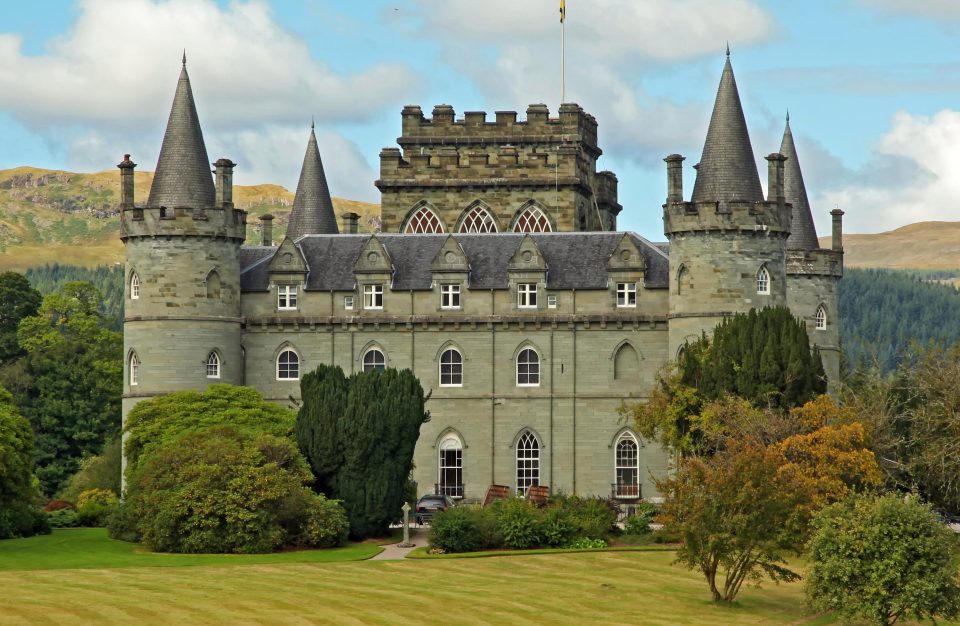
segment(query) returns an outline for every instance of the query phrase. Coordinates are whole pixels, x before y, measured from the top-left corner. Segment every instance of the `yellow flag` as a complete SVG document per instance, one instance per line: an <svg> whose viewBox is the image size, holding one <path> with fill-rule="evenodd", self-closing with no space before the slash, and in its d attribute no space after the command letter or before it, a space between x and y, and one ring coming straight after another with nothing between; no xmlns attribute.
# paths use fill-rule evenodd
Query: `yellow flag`
<svg viewBox="0 0 960 626"><path fill-rule="evenodd" d="M565 19L565 0L560 0L560 10L559 8L560 16L560 22L563 23Z"/></svg>

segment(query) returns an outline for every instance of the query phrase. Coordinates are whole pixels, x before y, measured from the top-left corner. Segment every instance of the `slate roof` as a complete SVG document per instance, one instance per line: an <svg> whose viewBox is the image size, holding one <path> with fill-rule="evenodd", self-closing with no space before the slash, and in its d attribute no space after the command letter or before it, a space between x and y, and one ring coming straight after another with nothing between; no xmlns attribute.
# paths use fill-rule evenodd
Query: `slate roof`
<svg viewBox="0 0 960 626"><path fill-rule="evenodd" d="M792 204L791 233L787 241L787 249L794 250L813 250L819 248L819 244L799 161L797 155L788 114L780 151L787 159L784 165L784 194L787 202Z"/></svg>
<svg viewBox="0 0 960 626"><path fill-rule="evenodd" d="M759 177L728 51L709 127L692 194L692 201L719 201L722 206L730 201L742 201L755 202L764 200Z"/></svg>
<svg viewBox="0 0 960 626"><path fill-rule="evenodd" d="M337 234L339 231L330 194L323 167L313 126L312 126L294 200L287 232L287 236L295 240L309 234Z"/></svg>
<svg viewBox="0 0 960 626"><path fill-rule="evenodd" d="M547 266L547 289L607 289L606 263L624 233L551 233L531 235L542 253ZM307 278L307 290L352 290L355 286L353 266L371 235L310 235L297 240L311 270ZM384 246L394 265L393 290L429 290L431 286L431 263L447 238L446 234L415 235L405 234L378 234L377 238ZM508 263L525 235L510 234L458 234L454 236L466 254L470 268L469 285L471 289L508 289ZM265 291L269 283L269 258L276 247L243 248L241 255L241 287L243 291ZM658 247L638 235L627 233L644 256L647 268L644 284L645 288L667 288L668 258Z"/></svg>
<svg viewBox="0 0 960 626"><path fill-rule="evenodd" d="M210 163L205 146L189 79L185 65L185 55L148 200L147 206L206 208L215 204L215 192Z"/></svg>

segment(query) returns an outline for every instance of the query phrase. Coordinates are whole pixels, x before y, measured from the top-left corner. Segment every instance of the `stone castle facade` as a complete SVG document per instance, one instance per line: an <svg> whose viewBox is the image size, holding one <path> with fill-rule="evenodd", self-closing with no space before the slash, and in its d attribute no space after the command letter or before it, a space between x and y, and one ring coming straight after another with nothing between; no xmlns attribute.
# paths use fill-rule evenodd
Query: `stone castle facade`
<svg viewBox="0 0 960 626"><path fill-rule="evenodd" d="M657 496L652 477L667 470L667 452L637 436L617 414L622 402L643 399L654 385L656 373L690 339L710 330L726 316L755 307L786 305L806 321L812 342L820 348L831 384L839 373L837 287L842 274L840 211L834 211L833 249L819 248L789 122L779 151L768 156L767 197L763 194L731 66L727 58L690 201L684 198L681 155L666 157L668 191L663 210L666 244L617 230L617 176L598 170L597 121L575 104L563 104L554 119L544 105L532 105L521 122L515 112L497 112L494 121L471 111L458 120L450 106L440 105L426 118L419 107L405 106L399 147L381 151L382 233L356 234L356 215L343 215L343 234L334 214L316 140L312 129L286 238L274 245L270 216L262 216L260 245L247 245L247 214L232 205L232 161L218 159L213 178L185 65L181 72L148 203L133 204L133 161L122 161L121 235L126 248L125 368L124 415L140 400L175 391L201 389L214 382L253 386L274 402L289 404L299 399L299 377L322 363L339 365L347 372L384 367L412 368L432 398L414 457L420 493L439 491L458 498L479 499L491 483L523 491L535 484L572 493L610 495L628 501Z"/></svg>

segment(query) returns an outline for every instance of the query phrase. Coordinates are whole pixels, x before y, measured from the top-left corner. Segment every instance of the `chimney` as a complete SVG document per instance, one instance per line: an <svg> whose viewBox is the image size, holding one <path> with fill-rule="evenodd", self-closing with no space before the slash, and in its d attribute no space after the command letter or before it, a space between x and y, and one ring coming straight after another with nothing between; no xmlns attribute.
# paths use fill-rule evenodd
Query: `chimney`
<svg viewBox="0 0 960 626"><path fill-rule="evenodd" d="M341 215L343 221L344 227L343 231L347 234L357 234L358 232L360 215L353 212L349 212Z"/></svg>
<svg viewBox="0 0 960 626"><path fill-rule="evenodd" d="M130 154L125 154L122 162L117 165L121 172L121 210L134 209L134 169L137 164L131 161Z"/></svg>
<svg viewBox="0 0 960 626"><path fill-rule="evenodd" d="M233 209L232 194L232 184L233 168L237 165L227 158L222 158L212 164L215 166L216 190L216 197L215 202L217 207L224 209Z"/></svg>
<svg viewBox="0 0 960 626"><path fill-rule="evenodd" d="M686 158L678 154L672 154L663 159L667 164L668 191L667 204L679 203L683 201L682 163Z"/></svg>
<svg viewBox="0 0 960 626"><path fill-rule="evenodd" d="M831 244L832 250L839 252L843 252L842 237L842 217L845 213L837 207L831 212L832 220L832 235Z"/></svg>
<svg viewBox="0 0 960 626"><path fill-rule="evenodd" d="M272 246L272 222L275 217L271 214L267 213L259 217L261 223L262 245L265 246Z"/></svg>
<svg viewBox="0 0 960 626"><path fill-rule="evenodd" d="M768 162L768 194L767 201L781 204L785 203L784 176L784 164L787 158L783 155L779 153L771 153L765 158Z"/></svg>

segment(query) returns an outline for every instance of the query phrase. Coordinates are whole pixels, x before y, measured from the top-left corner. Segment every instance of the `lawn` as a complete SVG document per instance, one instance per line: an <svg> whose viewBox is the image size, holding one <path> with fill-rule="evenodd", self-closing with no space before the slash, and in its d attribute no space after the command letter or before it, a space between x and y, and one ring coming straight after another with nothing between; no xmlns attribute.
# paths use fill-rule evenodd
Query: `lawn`
<svg viewBox="0 0 960 626"><path fill-rule="evenodd" d="M679 624L835 624L834 618L810 615L804 606L801 583L745 588L733 607L711 604L706 588L699 575L671 564L674 554L663 551L620 551L523 555L491 558L345 562L289 562L318 552L290 553L249 557L151 555L120 548L88 531L62 531L31 548L25 539L0 543L0 624L89 623L278 624L289 623L407 624ZM58 550L72 567L90 567L97 561L105 566L95 569L35 569L35 561L53 563ZM346 550L377 549L370 545ZM34 569L14 569L27 564ZM144 564L169 567L140 567Z"/></svg>

